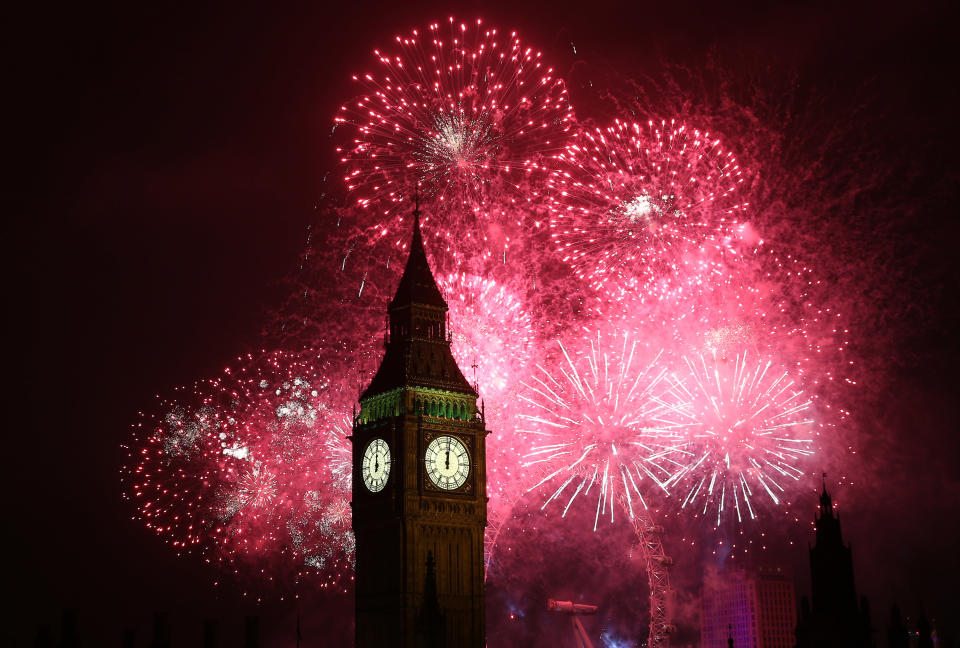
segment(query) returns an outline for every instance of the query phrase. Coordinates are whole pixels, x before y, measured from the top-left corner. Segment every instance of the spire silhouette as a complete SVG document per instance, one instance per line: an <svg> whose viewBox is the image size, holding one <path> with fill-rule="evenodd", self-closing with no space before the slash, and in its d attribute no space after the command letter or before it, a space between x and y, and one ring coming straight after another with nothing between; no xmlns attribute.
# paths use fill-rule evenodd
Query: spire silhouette
<svg viewBox="0 0 960 648"><path fill-rule="evenodd" d="M421 644L426 648L442 648L446 647L445 636L445 616L439 604L436 579L435 564L432 551L427 550L426 571L424 584L423 603L417 618L417 631Z"/></svg>
<svg viewBox="0 0 960 648"><path fill-rule="evenodd" d="M464 377L450 350L450 341L447 335L447 317L448 307L437 284L427 259L420 227L418 197L415 203L413 225L409 255L395 295L388 307L389 321L383 360L369 385L361 394L361 400L400 387L418 386L477 396L477 391Z"/></svg>
<svg viewBox="0 0 960 648"><path fill-rule="evenodd" d="M396 293L389 306L390 310L413 304L418 304L446 308L447 304L443 298L432 273L425 251L420 224L420 214L418 200L413 213L414 217L412 237L409 256Z"/></svg>
<svg viewBox="0 0 960 648"><path fill-rule="evenodd" d="M827 475L824 471L822 474L822 492L820 498L821 516L826 515L833 518L832 500L827 490L825 479Z"/></svg>

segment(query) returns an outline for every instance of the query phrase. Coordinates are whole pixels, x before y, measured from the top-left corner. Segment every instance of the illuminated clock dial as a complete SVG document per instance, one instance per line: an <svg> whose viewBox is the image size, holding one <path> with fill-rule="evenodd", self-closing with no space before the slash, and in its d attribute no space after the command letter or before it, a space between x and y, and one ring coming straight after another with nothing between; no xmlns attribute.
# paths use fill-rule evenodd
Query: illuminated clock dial
<svg viewBox="0 0 960 648"><path fill-rule="evenodd" d="M362 481L369 491L376 493L381 491L385 486L390 473L391 457L390 449L386 441L380 438L374 438L367 445L362 458Z"/></svg>
<svg viewBox="0 0 960 648"><path fill-rule="evenodd" d="M427 474L430 479L437 487L447 490L457 489L465 483L470 471L470 458L467 449L459 439L449 436L438 436L429 443L425 456L425 465Z"/></svg>

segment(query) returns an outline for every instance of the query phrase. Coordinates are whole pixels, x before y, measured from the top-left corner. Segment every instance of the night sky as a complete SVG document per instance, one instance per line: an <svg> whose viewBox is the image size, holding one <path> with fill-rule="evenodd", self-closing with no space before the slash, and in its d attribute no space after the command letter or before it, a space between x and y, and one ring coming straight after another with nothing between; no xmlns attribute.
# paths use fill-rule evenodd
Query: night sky
<svg viewBox="0 0 960 648"><path fill-rule="evenodd" d="M338 191L329 136L333 114L350 91L349 75L368 67L370 49L404 29L452 14L517 29L556 63L561 76L613 66L624 77L653 70L663 60L693 65L712 54L731 61L763 58L828 93L870 80L873 164L909 165L927 180L884 189L910 208L910 225L893 245L916 262L909 285L925 285L920 294L895 286L892 293L908 305L891 325L901 332L875 351L894 359L879 392L863 400L873 411L856 412L861 425L874 417L893 433L859 451L881 458L890 471L890 483L855 481L857 509L840 508L846 537L853 544L859 591L871 598L880 645L892 600L913 615L922 607L958 637L960 564L956 549L960 515L960 442L957 435L958 326L956 108L958 70L951 65L956 18L932 4L739 3L630 3L630 7L504 3L354 3L327 8L316 2L282 9L221 4L178 8L152 5L46 7L7 18L12 82L7 94L15 202L7 207L8 307L12 422L6 427L6 591L15 596L0 635L24 646L40 622L57 626L62 608L77 608L89 644L118 645L121 627L139 627L143 641L155 610L169 611L178 638L199 643L198 618L215 617L239 629L244 614L263 614L267 637L292 638L292 606L275 604L258 609L238 597L230 583L214 588L214 573L195 558L179 558L136 523L120 492L121 449L139 410L150 407L154 395L216 373L238 354L260 348L268 313L279 305L325 193ZM831 105L837 120L847 119L857 98L845 96ZM808 569L800 546L793 553L798 571Z"/></svg>

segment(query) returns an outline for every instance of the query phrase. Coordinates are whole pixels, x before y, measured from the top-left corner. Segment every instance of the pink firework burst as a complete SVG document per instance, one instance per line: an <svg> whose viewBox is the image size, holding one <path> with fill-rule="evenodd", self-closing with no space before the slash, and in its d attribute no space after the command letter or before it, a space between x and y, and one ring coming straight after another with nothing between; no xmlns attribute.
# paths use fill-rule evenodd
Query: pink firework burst
<svg viewBox="0 0 960 648"><path fill-rule="evenodd" d="M460 367L477 385L485 404L488 427L492 433L487 444L487 464L489 504L492 511L504 507L515 489L517 477L517 463L514 452L514 431L517 425L516 408L511 406L513 396L521 381L528 376L536 357L536 337L526 305L516 292L494 280L463 273L439 276L438 282L446 297L450 310L451 349Z"/></svg>
<svg viewBox="0 0 960 648"><path fill-rule="evenodd" d="M712 352L684 357L684 369L678 373L672 393L680 394L680 402L671 410L680 425L660 440L660 467L673 473L663 485L677 494L680 508L701 516L714 515L718 527L726 514L735 515L738 523L758 516L758 499L775 506L783 504L806 474L806 463L814 453L819 430L812 398L773 360L742 351L727 359Z"/></svg>
<svg viewBox="0 0 960 648"><path fill-rule="evenodd" d="M351 578L353 542L349 521L342 513L349 496L350 463L346 435L349 425L340 386L310 361L278 352L259 357L243 356L236 367L226 369L221 377L201 382L175 399L160 401L160 414L144 417L129 448L128 463L123 470L126 496L135 503L139 520L177 549L197 551L237 572L266 570L282 592L308 574L318 575L321 587L341 585Z"/></svg>
<svg viewBox="0 0 960 648"><path fill-rule="evenodd" d="M551 215L550 230L558 252L575 268L577 275L599 291L609 283L639 281L641 290L663 293L658 281L664 277L697 277L709 273L714 251L730 244L727 239L747 204L737 200L737 188L744 180L744 174L732 152L723 148L719 140L710 134L672 121L643 125L617 120L610 128L585 130L549 162L548 190L546 194Z"/></svg>
<svg viewBox="0 0 960 648"><path fill-rule="evenodd" d="M562 504L564 516L579 496L595 498L594 531L602 515L614 521L614 501L619 499L632 520L635 506L647 507L642 488L649 483L662 490L665 475L662 466L658 438L671 433L676 424L677 394L667 395L673 387L658 354L652 354L643 346L625 334L621 343L607 346L599 335L573 354L560 344L563 357L557 373L543 368L524 384L526 391L518 398L529 407L521 416L521 433L529 439L530 447L524 458L524 468L538 470L542 475L532 489L543 489L546 494L543 509L556 500Z"/></svg>
<svg viewBox="0 0 960 648"><path fill-rule="evenodd" d="M345 103L335 118L336 129L344 133L346 140L338 149L344 169L343 174L354 203L376 216L367 226L376 236L388 236L399 223L391 216L407 204L416 186L437 220L423 223L426 236L454 236L499 255L506 247L521 215L510 209L491 208L489 197L511 195L506 204L529 200L529 195L512 191L536 165L540 157L562 147L573 118L565 85L543 61L541 53L523 43L515 32L503 32L478 20L468 24L450 19L445 23L436 23L396 38L390 50L374 50L379 71L353 77L363 88L360 96Z"/></svg>
<svg viewBox="0 0 960 648"><path fill-rule="evenodd" d="M442 275L437 279L450 308L452 351L459 364L479 384L485 398L497 401L505 397L527 370L534 348L535 336L527 306L516 292L495 280L464 273Z"/></svg>
<svg viewBox="0 0 960 648"><path fill-rule="evenodd" d="M779 253L770 245L760 244L733 254L721 253L709 264L713 272L680 280L683 289L669 291L656 299L650 299L647 294L610 285L603 293L591 297L585 309L592 320L589 328L603 328L610 319L625 322L627 326L640 331L650 343L678 355L707 352L726 360L746 349L753 354L776 357L818 398L826 394L825 387L837 383L850 384L848 377L850 362L846 355L849 342L849 331L840 312L818 303L814 296L825 288L814 269L788 254ZM823 403L823 409L831 409L828 403Z"/></svg>

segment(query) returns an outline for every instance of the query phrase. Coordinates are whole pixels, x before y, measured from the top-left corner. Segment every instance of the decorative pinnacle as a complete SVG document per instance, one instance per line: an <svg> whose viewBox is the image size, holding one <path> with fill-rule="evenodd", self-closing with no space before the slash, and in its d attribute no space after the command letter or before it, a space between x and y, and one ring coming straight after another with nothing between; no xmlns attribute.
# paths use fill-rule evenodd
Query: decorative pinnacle
<svg viewBox="0 0 960 648"><path fill-rule="evenodd" d="M421 212L419 208L419 186L417 185L412 199L414 203L414 207L413 216L414 216L413 233L414 239L418 239L422 241L422 237L420 225L420 218ZM412 245L411 250L412 252Z"/></svg>

